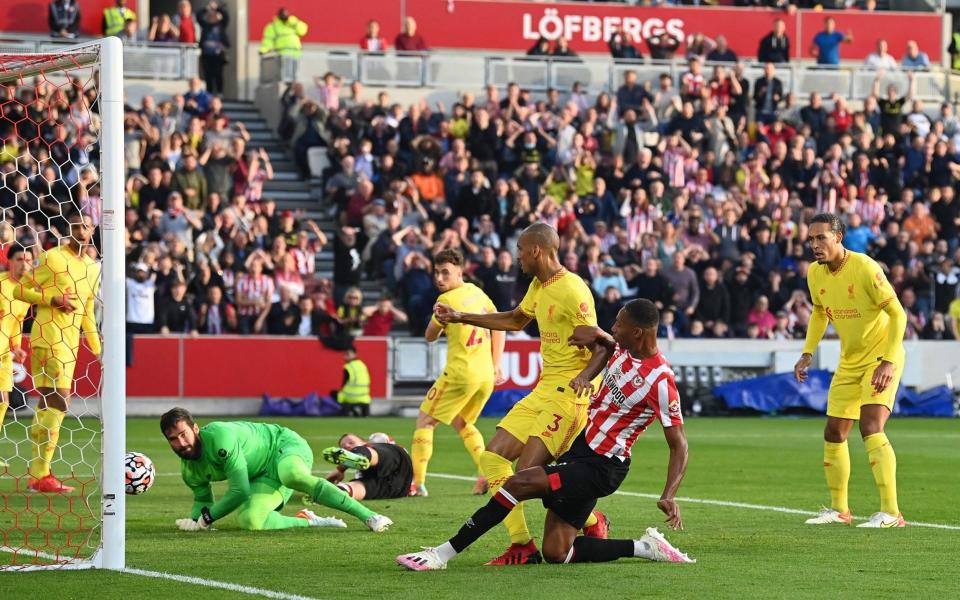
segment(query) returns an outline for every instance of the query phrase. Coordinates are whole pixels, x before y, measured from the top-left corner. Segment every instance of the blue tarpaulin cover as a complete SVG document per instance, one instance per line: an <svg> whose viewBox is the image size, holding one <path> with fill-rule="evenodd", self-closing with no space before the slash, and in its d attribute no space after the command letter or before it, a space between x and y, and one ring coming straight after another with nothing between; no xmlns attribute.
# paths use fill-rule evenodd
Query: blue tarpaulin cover
<svg viewBox="0 0 960 600"><path fill-rule="evenodd" d="M335 416L341 414L341 408L337 401L328 396L321 396L314 391L303 398L271 398L269 394L264 394L259 416Z"/></svg>
<svg viewBox="0 0 960 600"><path fill-rule="evenodd" d="M825 370L813 370L808 372L809 377L803 384L797 383L792 373L772 374L719 385L713 389L714 395L723 399L729 409L750 409L765 413L780 412L788 408L808 408L822 413L826 413L827 397L832 374ZM921 392L914 392L901 385L898 391L894 410L895 414L915 416L954 416L954 404L951 392L946 386L940 386Z"/></svg>

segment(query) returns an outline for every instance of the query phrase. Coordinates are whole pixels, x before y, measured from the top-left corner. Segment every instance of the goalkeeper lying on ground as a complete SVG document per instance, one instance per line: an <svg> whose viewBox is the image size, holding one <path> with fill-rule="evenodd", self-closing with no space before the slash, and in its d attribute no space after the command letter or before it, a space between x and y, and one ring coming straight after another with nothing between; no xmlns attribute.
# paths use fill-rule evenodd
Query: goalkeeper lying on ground
<svg viewBox="0 0 960 600"><path fill-rule="evenodd" d="M278 425L238 421L230 422L213 422L199 429L188 410L176 407L161 416L161 429L172 449L181 459L181 471L184 482L193 491L194 501L191 518L177 519L176 524L183 531L207 530L214 522L237 510L237 523L244 529L259 530L315 526L346 527L340 519L319 517L308 510L300 511L296 517L284 516L279 512L290 498L294 490L302 492L318 504L343 511L359 519L374 532L384 531L392 524L391 520L368 509L331 483L310 474L314 456L307 442L296 432ZM229 480L229 488L224 496L215 502L210 482Z"/></svg>

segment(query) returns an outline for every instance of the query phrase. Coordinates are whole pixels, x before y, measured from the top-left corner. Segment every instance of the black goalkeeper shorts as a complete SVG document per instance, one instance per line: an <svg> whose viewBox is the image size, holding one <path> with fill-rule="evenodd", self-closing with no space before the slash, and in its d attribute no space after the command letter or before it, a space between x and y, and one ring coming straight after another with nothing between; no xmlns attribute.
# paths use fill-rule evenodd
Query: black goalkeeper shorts
<svg viewBox="0 0 960 600"><path fill-rule="evenodd" d="M543 506L577 529L581 529L596 505L597 499L611 494L617 490L628 473L630 460L623 461L597 454L587 444L582 431L568 451L559 457L556 463L544 467L550 481L551 491L542 501Z"/></svg>

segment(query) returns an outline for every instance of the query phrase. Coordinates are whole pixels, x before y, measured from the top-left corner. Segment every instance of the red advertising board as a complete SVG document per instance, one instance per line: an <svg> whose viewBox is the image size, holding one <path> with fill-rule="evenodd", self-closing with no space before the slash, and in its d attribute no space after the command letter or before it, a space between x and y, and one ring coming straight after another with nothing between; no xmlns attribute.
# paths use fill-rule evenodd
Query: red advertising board
<svg viewBox="0 0 960 600"><path fill-rule="evenodd" d="M12 0L8 2L0 3L0 32L16 32L49 33L48 16L48 8L51 0ZM115 5L113 0L81 0L81 13L80 36L98 36L102 34L102 17L104 8ZM136 2L128 2L128 5L136 10ZM12 38L16 36L6 36Z"/></svg>
<svg viewBox="0 0 960 600"><path fill-rule="evenodd" d="M911 13L844 11L819 12L799 11L792 15L773 10L750 8L694 7L642 7L613 3L560 2L548 3L502 0L406 0L404 13L396 0L366 0L362 11L318 10L314 0L290 0L284 5L310 25L305 42L359 45L369 19L377 19L381 24L381 33L392 47L403 16L408 15L417 18L419 30L431 47L525 51L541 36L552 40L564 35L575 51L607 53L606 42L614 31L621 28L641 40L664 31L682 40L691 33L701 32L711 37L724 34L734 52L743 57L755 57L759 40L769 32L775 19L784 18L795 57L810 58L811 38L822 29L826 14L835 17L840 31L852 31L854 41L842 48L841 57L848 60L861 60L874 50L876 39L887 39L892 54L901 57L908 40L915 40L934 62L939 62L946 42L942 37L942 16L930 13ZM264 27L274 15L275 9L268 3L250 3L250 40L260 40ZM318 5L336 6L331 0L322 0ZM310 17L315 14L324 14L323 19ZM649 51L643 42L644 55Z"/></svg>
<svg viewBox="0 0 960 600"><path fill-rule="evenodd" d="M266 393L275 396L303 396L311 391L325 395L341 387L343 379L343 354L326 348L316 339L228 336L193 338L182 338L155 336L136 336L132 346L132 364L127 369L127 394L131 397L256 397ZM384 338L370 338L355 341L359 356L368 366L371 376L371 394L375 397L385 397L388 389L388 345ZM100 366L84 345L82 346L74 376L77 396L94 396L97 392L101 376ZM28 368L24 380L18 383L23 389L31 388ZM24 348L29 351L29 339L25 338Z"/></svg>

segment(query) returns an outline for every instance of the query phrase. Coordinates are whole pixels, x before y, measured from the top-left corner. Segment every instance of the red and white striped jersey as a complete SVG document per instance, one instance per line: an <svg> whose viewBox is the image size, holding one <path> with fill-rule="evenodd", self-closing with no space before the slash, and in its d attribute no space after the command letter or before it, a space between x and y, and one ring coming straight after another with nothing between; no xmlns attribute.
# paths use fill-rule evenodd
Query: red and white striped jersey
<svg viewBox="0 0 960 600"><path fill-rule="evenodd" d="M673 371L661 352L642 360L634 358L629 351L617 346L602 375L601 387L591 400L589 419L584 432L586 443L599 454L624 460L630 457L630 450L637 437L657 418L665 428L683 424L680 402Z"/></svg>
<svg viewBox="0 0 960 600"><path fill-rule="evenodd" d="M236 284L236 294L238 298L238 305L240 297L252 300L257 300L262 304L268 305L272 302L272 298L274 291L274 280L270 277L262 273L257 277L247 274L237 277ZM238 306L238 314L246 316L259 315L262 309L250 305L242 306Z"/></svg>

